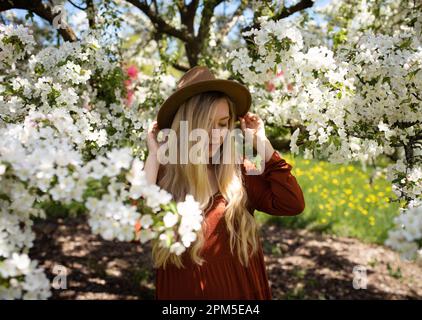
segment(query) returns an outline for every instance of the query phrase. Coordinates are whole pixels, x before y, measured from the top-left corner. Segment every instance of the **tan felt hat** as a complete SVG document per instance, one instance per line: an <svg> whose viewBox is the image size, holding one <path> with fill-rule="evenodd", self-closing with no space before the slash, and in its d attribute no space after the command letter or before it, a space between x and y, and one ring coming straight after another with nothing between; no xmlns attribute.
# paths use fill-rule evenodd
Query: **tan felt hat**
<svg viewBox="0 0 422 320"><path fill-rule="evenodd" d="M207 67L203 66L195 66L187 71L179 80L176 91L171 94L164 102L159 109L157 117L157 122L159 129L170 128L174 117L179 107L184 101L197 94L208 91L220 91L225 93L232 99L235 104L235 111L237 116L244 116L248 111L251 105L251 95L248 88L238 82L231 80L217 79Z"/></svg>

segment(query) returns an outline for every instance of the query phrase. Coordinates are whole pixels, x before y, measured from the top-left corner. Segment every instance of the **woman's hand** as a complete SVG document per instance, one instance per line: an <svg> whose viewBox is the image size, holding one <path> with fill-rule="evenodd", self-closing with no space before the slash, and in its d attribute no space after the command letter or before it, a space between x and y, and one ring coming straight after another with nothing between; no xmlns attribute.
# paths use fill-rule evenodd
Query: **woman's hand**
<svg viewBox="0 0 422 320"><path fill-rule="evenodd" d="M159 148L159 144L157 138L158 133L159 131L158 124L156 120L154 120L150 125L148 129L147 136L147 145L149 153L149 154L156 155Z"/></svg>
<svg viewBox="0 0 422 320"><path fill-rule="evenodd" d="M266 139L264 122L263 121L259 116L250 112L248 112L245 116L241 117L239 117L241 128L246 138L246 136L253 138L253 144L255 148L256 146L257 140L264 140Z"/></svg>
<svg viewBox="0 0 422 320"><path fill-rule="evenodd" d="M275 150L273 148L270 142L267 138L265 132L265 128L263 120L257 115L250 112L248 112L245 116L239 117L241 128L246 138L252 139L254 147L265 161L266 163L270 159ZM257 148L258 142L262 147Z"/></svg>
<svg viewBox="0 0 422 320"><path fill-rule="evenodd" d="M159 130L158 126L157 121L153 121L148 128L147 137L148 156L145 162L144 169L146 173L146 178L149 184L157 184L157 178L160 165L158 159L158 155L157 153L160 145L157 139L158 134Z"/></svg>

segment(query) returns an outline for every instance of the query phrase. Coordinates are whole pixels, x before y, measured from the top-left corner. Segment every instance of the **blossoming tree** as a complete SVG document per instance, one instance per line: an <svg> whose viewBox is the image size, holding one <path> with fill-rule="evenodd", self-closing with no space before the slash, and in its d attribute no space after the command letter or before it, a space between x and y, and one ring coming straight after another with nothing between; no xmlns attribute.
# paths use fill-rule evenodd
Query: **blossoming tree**
<svg viewBox="0 0 422 320"><path fill-rule="evenodd" d="M140 52L133 52L131 47L123 49L119 42L107 43L100 25L82 34L78 41L69 28L60 31L68 41L59 46L45 45L40 49L29 28L18 25L0 25L0 298L49 298L50 284L42 269L27 256L35 237L31 229L34 218L43 218L51 205L57 203L67 210L80 210L87 213L91 230L107 239L150 241L156 239L179 255L193 242L202 218L198 204L189 194L184 202L174 203L170 194L155 185L148 185L143 167L146 151L145 136L161 97L169 94L176 84L172 75L155 73L152 77L124 64L128 60L153 65L165 73L167 64L177 67L177 62L167 56L162 47L146 47ZM210 28L204 28L202 41L210 46L202 53L190 42L188 61L199 61L218 67L218 76L232 76L246 83L252 92L254 111L261 115L270 126L281 128L292 128L290 146L293 153L303 153L306 158L322 157L336 163L346 163L357 160L366 163L374 162L378 156L399 153L396 161L386 169L387 176L402 207L396 229L392 230L386 243L399 251L407 258L419 258L422 246L421 167L422 53L421 6L413 1L352 0L334 2L318 11L329 23L320 27L304 13L287 20L261 6L265 2L252 1L255 11L260 13L255 25L241 34L251 44L246 47L240 43L237 48L220 37L228 34L214 27L216 20L209 16L204 18ZM187 42L194 36L180 31L173 23L157 23L158 28ZM127 1L134 3L156 21L157 17L138 1ZM160 51L160 60L150 58L150 51ZM301 1L303 8L311 6L313 1ZM217 1L209 4L213 9L218 5ZM131 22L131 13L125 12ZM183 21L190 22L188 14Z"/></svg>
<svg viewBox="0 0 422 320"><path fill-rule="evenodd" d="M31 51L35 43L29 29L19 26L0 26L1 70L0 99L1 118L0 123L0 187L1 191L0 232L0 298L47 298L50 294L50 284L40 267L28 258L28 250L33 245L34 235L31 229L33 217L45 217L45 210L53 202L69 208L77 206L89 214L88 222L93 232L107 239L126 241L135 240L135 226L140 223L139 240L143 243L154 238L173 252L180 254L194 241L202 219L201 211L192 196L188 195L185 202L175 203L169 193L155 185L148 185L143 168L146 129L151 121L150 109L143 109L141 102L129 108L124 83L124 73L114 52L98 42L99 36L88 33L78 42L66 42L58 48L49 46L32 55Z"/></svg>
<svg viewBox="0 0 422 320"><path fill-rule="evenodd" d="M253 37L253 48L241 48L228 54L230 68L254 90L256 112L272 123L297 128L292 132L290 146L293 153L303 152L306 158L323 157L334 163L347 163L351 161L374 162L379 154L391 155L398 150L399 154L397 161L386 168L387 177L392 183L397 199L390 199L402 203L401 214L396 218L397 229L390 231L386 244L401 252L403 257L421 260L422 256L422 168L421 164L422 116L422 43L422 24L421 5L413 1L373 1L358 0L336 2L319 11L330 17L325 38L312 36L307 32L301 32L300 26L309 24L304 15L293 21L280 20L275 21L266 16L260 17L260 27L244 32L244 36ZM283 81L272 79L283 72ZM273 81L271 90L267 90L266 83Z"/></svg>

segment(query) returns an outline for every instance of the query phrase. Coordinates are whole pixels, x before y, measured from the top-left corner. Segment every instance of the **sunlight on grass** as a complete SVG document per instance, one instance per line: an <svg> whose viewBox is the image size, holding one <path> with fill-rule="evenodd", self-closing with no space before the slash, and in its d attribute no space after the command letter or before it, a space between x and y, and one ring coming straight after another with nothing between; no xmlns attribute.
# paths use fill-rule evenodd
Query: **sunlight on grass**
<svg viewBox="0 0 422 320"><path fill-rule="evenodd" d="M359 163L344 165L331 164L326 161L308 160L298 156L293 157L286 153L280 153L284 159L293 166L292 173L298 181L304 193L306 207L303 213L294 217L281 217L273 216L257 211L256 218L259 223L276 223L293 228L305 228L338 235L355 237L367 242L382 243L386 239L388 230L393 227L393 219L398 213L399 204L395 202L389 203L389 198L396 199L390 184L383 176L376 178L370 185L370 177L375 168L368 167L365 172Z"/></svg>

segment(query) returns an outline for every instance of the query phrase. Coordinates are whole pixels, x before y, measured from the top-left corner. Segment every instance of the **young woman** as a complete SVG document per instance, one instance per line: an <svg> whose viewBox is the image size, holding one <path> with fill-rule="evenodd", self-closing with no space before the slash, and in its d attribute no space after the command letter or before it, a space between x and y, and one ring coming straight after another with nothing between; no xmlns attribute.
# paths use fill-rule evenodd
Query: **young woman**
<svg viewBox="0 0 422 320"><path fill-rule="evenodd" d="M148 132L148 144L149 154L145 164L148 181L156 184L170 192L176 201L183 201L186 194L190 193L202 206L204 219L196 240L189 249L178 256L159 246L157 242L153 245L153 260L156 271L156 299L272 299L265 266L262 248L254 215L254 209L273 215L282 216L294 216L304 211L305 203L302 191L291 171L292 167L273 148L265 135L264 123L258 116L249 112L250 100L243 86L233 81L215 79L206 67L195 67L187 72L179 82L178 90L161 107L156 121ZM250 134L254 137L253 145L262 144L261 155L264 165L263 172L257 176L248 174L250 166L246 160L242 163L220 161L220 163L193 164L169 163L165 165L160 164L157 157L159 146L156 135L161 128L172 128L179 139L181 132L180 125L183 120L189 124L189 130L200 128L206 130L210 135L209 152L210 160L219 151L221 160L226 152L233 152L233 148L224 148L229 132L235 128L236 121L240 119L240 126L243 134ZM218 136L214 136L213 129L221 129Z"/></svg>

